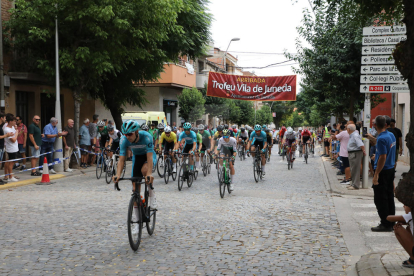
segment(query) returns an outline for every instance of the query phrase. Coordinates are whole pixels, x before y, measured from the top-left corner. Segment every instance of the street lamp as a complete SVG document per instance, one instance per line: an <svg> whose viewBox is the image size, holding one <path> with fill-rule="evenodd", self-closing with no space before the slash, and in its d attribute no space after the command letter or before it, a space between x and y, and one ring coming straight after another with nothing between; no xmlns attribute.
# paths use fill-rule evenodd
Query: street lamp
<svg viewBox="0 0 414 276"><path fill-rule="evenodd" d="M227 73L226 66L226 56L230 45L232 41L238 41L241 39L239 38L234 38L232 39L231 39L227 48L224 55L224 69Z"/></svg>

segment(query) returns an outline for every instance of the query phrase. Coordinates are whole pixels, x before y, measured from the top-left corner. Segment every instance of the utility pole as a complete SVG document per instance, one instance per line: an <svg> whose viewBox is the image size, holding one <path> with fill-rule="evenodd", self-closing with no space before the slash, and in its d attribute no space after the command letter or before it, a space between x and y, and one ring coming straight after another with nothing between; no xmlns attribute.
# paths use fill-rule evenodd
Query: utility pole
<svg viewBox="0 0 414 276"><path fill-rule="evenodd" d="M58 29L58 21L57 16L55 20L56 28L55 26L56 32L55 36L56 66L56 92L55 113L55 117L58 121L58 123L56 127L58 129L58 133L62 131L61 111L60 98L60 80L59 73L59 52ZM55 150L62 150L62 137L56 137L54 147ZM58 151L60 152L54 152L54 161L62 160L63 156L63 151ZM54 169L58 172L62 172L63 170L63 160L62 163L61 163L54 165ZM57 5L56 3L56 7L57 9Z"/></svg>
<svg viewBox="0 0 414 276"><path fill-rule="evenodd" d="M4 70L3 51L3 38L2 19L1 13L2 5L1 0L0 1L0 39L1 37L0 44L0 106L1 112L5 113L5 102L4 83L4 74L3 70Z"/></svg>

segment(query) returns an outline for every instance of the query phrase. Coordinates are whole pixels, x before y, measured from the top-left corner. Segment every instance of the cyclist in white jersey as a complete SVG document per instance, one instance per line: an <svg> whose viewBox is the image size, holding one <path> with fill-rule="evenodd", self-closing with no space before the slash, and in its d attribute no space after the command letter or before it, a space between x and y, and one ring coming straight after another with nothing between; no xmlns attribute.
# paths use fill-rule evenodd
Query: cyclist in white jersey
<svg viewBox="0 0 414 276"><path fill-rule="evenodd" d="M231 183L229 189L230 187L230 192L234 190L233 182L234 184L235 172L234 165L233 163L235 159L237 154L237 142L235 138L234 137L230 137L230 131L224 128L223 132L223 136L219 140L218 145L215 151L215 155L222 154L220 155L228 156L232 156L232 160L233 162L228 162L229 164L231 173L230 174ZM220 165L222 165L223 161L224 160L220 160Z"/></svg>

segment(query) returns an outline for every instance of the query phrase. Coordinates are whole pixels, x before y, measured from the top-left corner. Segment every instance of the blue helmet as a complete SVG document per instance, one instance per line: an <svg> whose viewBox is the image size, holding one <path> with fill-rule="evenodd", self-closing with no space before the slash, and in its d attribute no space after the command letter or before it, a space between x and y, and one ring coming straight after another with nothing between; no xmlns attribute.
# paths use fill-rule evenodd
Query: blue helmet
<svg viewBox="0 0 414 276"><path fill-rule="evenodd" d="M266 124L265 126L264 124L262 127L263 130L267 128Z"/></svg>
<svg viewBox="0 0 414 276"><path fill-rule="evenodd" d="M254 126L254 130L257 131L262 130L262 127L258 124Z"/></svg>
<svg viewBox="0 0 414 276"><path fill-rule="evenodd" d="M188 122L186 122L183 126L184 130L191 130L192 127L190 123Z"/></svg>
<svg viewBox="0 0 414 276"><path fill-rule="evenodd" d="M124 122L121 129L123 134L126 134L134 132L138 130L139 130L139 126L138 122L137 122L133 120L129 120L125 122Z"/></svg>

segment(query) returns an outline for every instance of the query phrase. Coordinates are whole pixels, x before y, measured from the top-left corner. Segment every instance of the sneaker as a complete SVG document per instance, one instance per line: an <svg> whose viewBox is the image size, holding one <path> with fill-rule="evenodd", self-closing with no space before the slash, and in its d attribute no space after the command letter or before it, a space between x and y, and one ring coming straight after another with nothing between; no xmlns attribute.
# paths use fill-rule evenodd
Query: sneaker
<svg viewBox="0 0 414 276"><path fill-rule="evenodd" d="M151 209L157 209L157 204L156 197L154 196L152 197L150 197L150 205Z"/></svg>
<svg viewBox="0 0 414 276"><path fill-rule="evenodd" d="M265 172L262 172L262 179L264 179L266 174Z"/></svg>
<svg viewBox="0 0 414 276"><path fill-rule="evenodd" d="M19 167L19 163L17 163L13 165L13 170Z"/></svg>
<svg viewBox="0 0 414 276"><path fill-rule="evenodd" d="M350 184L350 180L344 180L340 182L340 184L345 185L349 185Z"/></svg>
<svg viewBox="0 0 414 276"><path fill-rule="evenodd" d="M64 171L66 172L73 172L73 170L69 168L66 170Z"/></svg>
<svg viewBox="0 0 414 276"><path fill-rule="evenodd" d="M20 169L21 170L25 170L26 168L25 164L24 166L23 164Z"/></svg>
<svg viewBox="0 0 414 276"><path fill-rule="evenodd" d="M54 169L50 169L50 173L56 174L57 173Z"/></svg>
<svg viewBox="0 0 414 276"><path fill-rule="evenodd" d="M131 225L132 230L131 228L132 235L136 235L138 234L139 226L138 228L138 223L135 223Z"/></svg>
<svg viewBox="0 0 414 276"><path fill-rule="evenodd" d="M11 178L9 178L8 181L11 182L16 182L20 180L18 180L14 177Z"/></svg>
<svg viewBox="0 0 414 276"><path fill-rule="evenodd" d="M232 191L234 190L234 188L233 184L230 184L229 186L229 190Z"/></svg>
<svg viewBox="0 0 414 276"><path fill-rule="evenodd" d="M379 226L373 227L372 226L371 231L376 232L391 232L393 231L393 227L387 226L385 226L381 224L377 225Z"/></svg>

